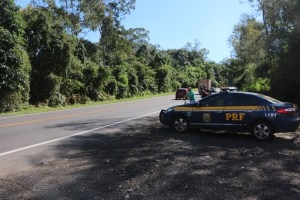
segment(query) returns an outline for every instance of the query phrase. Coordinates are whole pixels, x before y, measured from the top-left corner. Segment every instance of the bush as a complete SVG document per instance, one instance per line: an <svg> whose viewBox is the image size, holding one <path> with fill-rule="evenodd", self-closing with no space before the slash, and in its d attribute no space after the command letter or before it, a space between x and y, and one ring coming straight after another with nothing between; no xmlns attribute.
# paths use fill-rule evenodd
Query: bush
<svg viewBox="0 0 300 200"><path fill-rule="evenodd" d="M53 92L55 93L51 95L49 99L48 104L49 107L64 106L66 101L66 99L62 94L58 92Z"/></svg>
<svg viewBox="0 0 300 200"><path fill-rule="evenodd" d="M10 94L4 94L0 96L0 112L3 112L14 111L18 109L19 109L20 105L20 96L16 93L12 93Z"/></svg>
<svg viewBox="0 0 300 200"><path fill-rule="evenodd" d="M75 104L86 104L89 100L90 102L90 97L89 99L86 95L74 94L70 96L67 100L68 104L74 105Z"/></svg>
<svg viewBox="0 0 300 200"><path fill-rule="evenodd" d="M99 97L99 101L115 100L114 99L115 97L104 92L99 92L98 99Z"/></svg>

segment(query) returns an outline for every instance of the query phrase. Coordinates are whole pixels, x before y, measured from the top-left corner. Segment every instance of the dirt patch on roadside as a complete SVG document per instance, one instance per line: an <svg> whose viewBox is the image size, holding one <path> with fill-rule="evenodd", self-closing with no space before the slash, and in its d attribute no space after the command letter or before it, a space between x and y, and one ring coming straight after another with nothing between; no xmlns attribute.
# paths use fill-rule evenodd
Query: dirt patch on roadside
<svg viewBox="0 0 300 200"><path fill-rule="evenodd" d="M219 199L300 199L300 141L299 132L295 133L277 134L274 140L267 142L260 142L255 140L249 135L192 131L186 134L179 134L170 129L164 127L159 123L157 118L149 117L142 120L134 121L122 126L122 130L105 137L96 133L90 135L77 137L70 142L62 144L57 148L63 150L70 148L76 149L80 153L70 154L65 151L59 152L57 160L47 163L43 163L27 171L1 178L0 183L0 199Z"/></svg>

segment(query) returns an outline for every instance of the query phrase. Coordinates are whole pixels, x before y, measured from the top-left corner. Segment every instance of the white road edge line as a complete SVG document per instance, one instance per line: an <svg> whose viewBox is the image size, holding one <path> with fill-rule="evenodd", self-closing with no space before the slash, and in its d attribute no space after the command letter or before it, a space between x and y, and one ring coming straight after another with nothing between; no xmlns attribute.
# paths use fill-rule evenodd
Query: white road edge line
<svg viewBox="0 0 300 200"><path fill-rule="evenodd" d="M124 120L110 124L100 127L73 134L68 136L62 137L55 139L40 143L39 143L32 145L24 147L9 151L2 153L0 153L0 157L11 154L22 151L36 147L51 143L59 141L75 136L81 135L94 131L102 129L113 126L119 124L123 123L137 119L142 118L147 116L152 115L159 112L160 111L156 111L156 112L149 113L147 114L132 118Z"/></svg>

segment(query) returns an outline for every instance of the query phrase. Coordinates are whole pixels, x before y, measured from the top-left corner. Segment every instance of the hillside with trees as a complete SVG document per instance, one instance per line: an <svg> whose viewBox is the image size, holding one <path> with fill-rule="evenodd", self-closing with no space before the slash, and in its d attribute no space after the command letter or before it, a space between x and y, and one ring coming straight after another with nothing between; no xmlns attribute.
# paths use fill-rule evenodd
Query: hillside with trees
<svg viewBox="0 0 300 200"><path fill-rule="evenodd" d="M135 0L121 0L117 1L105 0L52 0L32 1L32 5L22 8L16 6L13 0L1 0L0 5L0 30L1 34L0 47L0 113L19 109L24 104L38 105L43 104L50 106L66 105L78 103L84 104L88 101L102 101L175 91L178 87L197 87L197 79L211 79L214 87L228 84L236 86L243 90L267 94L284 101L288 101L300 104L300 35L300 0L248 0L262 17L260 21L252 16L245 15L235 27L229 41L233 48L233 56L229 59L224 59L222 63L216 63L207 59L208 51L204 48L200 48L200 44L197 40L186 44L182 49L170 49L164 50L158 45L149 43L149 32L142 27L127 29L122 25L122 21L135 7ZM84 38L89 31L96 31L99 35L99 41L94 43Z"/></svg>

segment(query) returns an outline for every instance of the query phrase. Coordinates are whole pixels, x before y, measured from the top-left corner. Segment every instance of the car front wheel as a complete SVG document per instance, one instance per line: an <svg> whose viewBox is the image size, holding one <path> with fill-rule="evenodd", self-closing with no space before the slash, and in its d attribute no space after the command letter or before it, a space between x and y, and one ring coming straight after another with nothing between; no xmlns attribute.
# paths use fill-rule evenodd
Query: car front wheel
<svg viewBox="0 0 300 200"><path fill-rule="evenodd" d="M264 141L270 140L274 136L274 132L273 128L269 122L265 121L256 121L258 122L254 122L254 124L252 126L252 131L251 129L252 134L257 140Z"/></svg>
<svg viewBox="0 0 300 200"><path fill-rule="evenodd" d="M176 131L181 132L186 132L189 128L188 122L186 118L182 116L178 116L174 118L173 123L173 127Z"/></svg>

